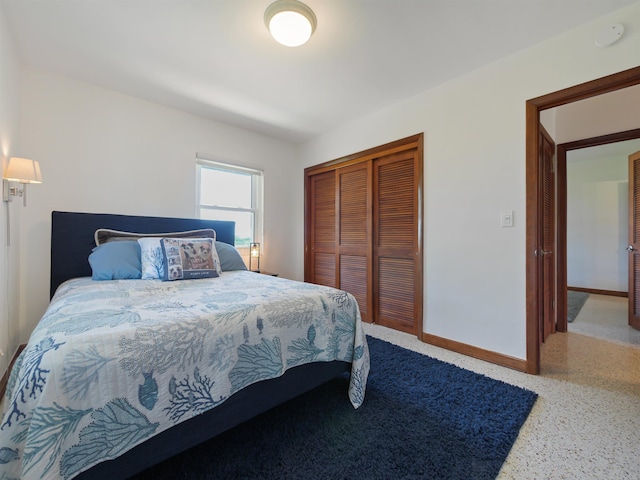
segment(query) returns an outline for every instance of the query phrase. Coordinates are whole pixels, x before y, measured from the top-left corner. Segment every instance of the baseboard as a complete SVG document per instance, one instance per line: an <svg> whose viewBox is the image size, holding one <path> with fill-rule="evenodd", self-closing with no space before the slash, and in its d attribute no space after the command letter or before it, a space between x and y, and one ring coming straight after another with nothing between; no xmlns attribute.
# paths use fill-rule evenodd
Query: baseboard
<svg viewBox="0 0 640 480"><path fill-rule="evenodd" d="M577 287L567 286L567 290L570 290L580 292L584 292L593 294L622 297L628 297L628 292L620 291L616 291L596 289L591 288Z"/></svg>
<svg viewBox="0 0 640 480"><path fill-rule="evenodd" d="M526 372L526 360L520 359L513 357L466 344L423 332L421 338L423 342L472 357L519 371Z"/></svg>
<svg viewBox="0 0 640 480"><path fill-rule="evenodd" d="M18 346L18 347L8 367L4 374L0 380L0 400L4 397L9 377L14 364L20 354L26 346L26 344L22 344Z"/></svg>

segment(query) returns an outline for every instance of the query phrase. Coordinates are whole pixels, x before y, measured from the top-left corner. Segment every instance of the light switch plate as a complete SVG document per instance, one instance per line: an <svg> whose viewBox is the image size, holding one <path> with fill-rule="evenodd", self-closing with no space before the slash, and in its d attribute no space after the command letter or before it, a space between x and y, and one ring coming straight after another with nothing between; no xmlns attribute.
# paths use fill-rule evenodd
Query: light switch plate
<svg viewBox="0 0 640 480"><path fill-rule="evenodd" d="M514 214L512 210L504 210L500 212L500 226L503 227L513 227L514 222L514 218L513 216Z"/></svg>

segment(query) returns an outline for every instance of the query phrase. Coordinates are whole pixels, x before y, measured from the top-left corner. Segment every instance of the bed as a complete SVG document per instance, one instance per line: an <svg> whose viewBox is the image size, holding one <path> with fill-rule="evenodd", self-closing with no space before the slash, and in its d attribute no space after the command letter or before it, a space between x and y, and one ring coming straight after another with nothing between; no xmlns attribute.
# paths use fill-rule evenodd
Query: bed
<svg viewBox="0 0 640 480"><path fill-rule="evenodd" d="M220 221L63 212L53 212L51 235L51 302L12 370L4 402L4 415L0 432L0 478L46 479L51 478L124 479L210 438L348 371L350 375L348 398L356 409L363 401L369 367L368 349L356 300L344 291L251 272L240 266L233 270L234 223ZM97 255L119 253L138 245L143 278L148 244L156 247L159 241L164 265L164 278L138 279L115 275L115 279L93 280L99 270ZM183 279L168 277L172 261L181 262ZM97 229L107 233L107 240L96 248ZM206 230L215 232L215 237L200 238ZM207 268L197 261L208 258ZM200 278L205 269L212 275ZM203 257L188 256L202 251Z"/></svg>

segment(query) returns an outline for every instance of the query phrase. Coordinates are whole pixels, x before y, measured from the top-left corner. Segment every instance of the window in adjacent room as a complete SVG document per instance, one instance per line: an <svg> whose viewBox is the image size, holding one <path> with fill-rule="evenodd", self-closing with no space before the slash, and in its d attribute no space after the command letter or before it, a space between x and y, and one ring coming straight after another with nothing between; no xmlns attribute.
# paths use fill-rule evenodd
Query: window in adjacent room
<svg viewBox="0 0 640 480"><path fill-rule="evenodd" d="M239 252L248 254L250 242L262 242L263 207L262 206L263 172L259 170L213 161L197 156L197 206L199 218L215 220L229 220L235 222L235 242Z"/></svg>

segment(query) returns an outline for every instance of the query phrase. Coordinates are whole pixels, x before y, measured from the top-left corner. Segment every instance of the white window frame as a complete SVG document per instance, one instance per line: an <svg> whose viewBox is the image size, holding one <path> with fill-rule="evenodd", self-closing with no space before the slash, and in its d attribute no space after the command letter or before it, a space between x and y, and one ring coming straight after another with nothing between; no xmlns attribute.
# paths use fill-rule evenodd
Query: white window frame
<svg viewBox="0 0 640 480"><path fill-rule="evenodd" d="M196 156L196 215L200 219L200 213L202 209L209 210L247 212L252 212L254 220L253 231L253 238L251 242L263 243L263 219L264 215L263 200L264 171L256 169L214 160L199 153ZM225 205L209 205L201 203L201 170L204 168L219 170L234 173L250 174L252 177L252 203L251 208L244 208Z"/></svg>

